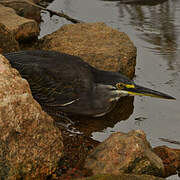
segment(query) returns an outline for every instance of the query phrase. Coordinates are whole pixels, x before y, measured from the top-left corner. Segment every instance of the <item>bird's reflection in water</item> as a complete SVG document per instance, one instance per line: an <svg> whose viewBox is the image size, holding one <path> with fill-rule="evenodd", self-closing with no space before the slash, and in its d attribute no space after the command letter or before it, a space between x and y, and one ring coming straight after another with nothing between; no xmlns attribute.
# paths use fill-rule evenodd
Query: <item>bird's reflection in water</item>
<svg viewBox="0 0 180 180"><path fill-rule="evenodd" d="M74 127L85 135L89 136L93 133L91 132L98 132L103 130L107 128L108 127L114 127L115 124L123 120L127 120L133 112L134 106L133 107L134 97L123 97L117 104L115 108L110 112L107 114L101 117L95 117L79 116L75 115L71 116L68 117L74 122L75 122Z"/></svg>

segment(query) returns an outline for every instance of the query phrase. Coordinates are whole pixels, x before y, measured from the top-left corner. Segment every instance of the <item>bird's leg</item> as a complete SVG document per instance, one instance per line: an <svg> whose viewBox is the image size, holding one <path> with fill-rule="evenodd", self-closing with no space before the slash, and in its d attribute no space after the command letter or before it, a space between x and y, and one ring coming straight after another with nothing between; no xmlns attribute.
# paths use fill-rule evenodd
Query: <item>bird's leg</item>
<svg viewBox="0 0 180 180"><path fill-rule="evenodd" d="M66 128L64 129L72 134L83 134L83 133L79 131L74 127L71 126L71 124L68 124L61 122L55 120L54 123L55 125L60 126L64 128Z"/></svg>
<svg viewBox="0 0 180 180"><path fill-rule="evenodd" d="M52 116L64 119L65 120L71 124L74 125L74 123L71 119L66 116L68 115L62 112L57 112L59 113L48 111L46 112L51 116Z"/></svg>
<svg viewBox="0 0 180 180"><path fill-rule="evenodd" d="M64 129L72 134L82 134L81 132L74 127L72 126L75 124L71 119L66 116L68 115L62 112L54 113L56 112L47 111L47 113L51 116L52 116L63 119L66 121L65 123L61 121L59 121L55 119L54 120L54 124L60 127L60 126L64 128ZM69 123L66 123L67 122Z"/></svg>

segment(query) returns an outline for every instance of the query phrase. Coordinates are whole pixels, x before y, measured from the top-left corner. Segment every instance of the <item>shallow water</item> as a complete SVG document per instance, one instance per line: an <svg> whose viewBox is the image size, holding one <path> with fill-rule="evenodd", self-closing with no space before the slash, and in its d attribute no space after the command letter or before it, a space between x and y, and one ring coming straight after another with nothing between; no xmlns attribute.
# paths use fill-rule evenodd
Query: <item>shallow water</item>
<svg viewBox="0 0 180 180"><path fill-rule="evenodd" d="M180 1L176 0L167 0L155 5L153 4L148 5L138 4L123 4L118 1L84 0L56 0L47 7L53 10L60 11L61 9L70 16L86 22L104 22L108 25L121 31L126 32L137 48L137 55L136 76L134 79L136 83L164 92L176 97L177 101L156 99L148 97L136 97L133 99L127 99L125 103L130 105L123 110L119 108L116 112L108 115L108 117L101 119L84 119L80 129L90 129L89 132L95 140L102 141L106 138L113 132L120 131L127 132L133 129L141 129L145 131L148 140L151 142L152 146L164 145L168 145L169 147L180 148L180 146L162 141L158 138L163 138L180 141L180 39L178 35L180 34ZM50 18L48 13L42 13L43 22L41 24L41 32L40 37L50 33L56 30L64 24L71 23L64 19L56 16ZM174 177L170 179L175 179L178 177Z"/></svg>

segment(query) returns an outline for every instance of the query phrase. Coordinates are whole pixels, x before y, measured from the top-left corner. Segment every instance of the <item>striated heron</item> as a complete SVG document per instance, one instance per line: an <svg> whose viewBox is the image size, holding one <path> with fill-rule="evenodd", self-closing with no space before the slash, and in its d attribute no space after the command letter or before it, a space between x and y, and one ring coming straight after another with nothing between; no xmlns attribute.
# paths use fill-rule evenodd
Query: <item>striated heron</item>
<svg viewBox="0 0 180 180"><path fill-rule="evenodd" d="M22 51L5 54L4 56L10 61L11 65L19 71L22 77L28 80L33 96L45 109L52 108L56 110L56 112L62 112L70 114L77 114L93 116L95 117L102 116L109 112L120 98L120 97L130 95L138 95L149 96L166 99L176 99L171 96L154 90L137 85L121 73L105 71L97 69L85 62L79 57L53 51L33 50L31 51Z"/></svg>

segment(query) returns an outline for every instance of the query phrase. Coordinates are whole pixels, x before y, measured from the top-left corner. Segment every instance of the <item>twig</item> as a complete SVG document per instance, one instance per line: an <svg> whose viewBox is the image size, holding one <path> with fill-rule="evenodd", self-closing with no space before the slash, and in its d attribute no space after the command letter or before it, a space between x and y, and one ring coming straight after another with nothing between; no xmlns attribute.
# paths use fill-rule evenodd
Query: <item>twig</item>
<svg viewBox="0 0 180 180"><path fill-rule="evenodd" d="M178 145L180 145L180 142L178 141L168 139L164 138L158 138L161 140L165 142L172 143Z"/></svg>
<svg viewBox="0 0 180 180"><path fill-rule="evenodd" d="M46 9L46 12L47 10L50 14L50 16L54 15L58 15L57 16L65 18L67 20L72 22L73 23L84 23L82 21L75 19L63 13L58 12L50 10L51 9Z"/></svg>
<svg viewBox="0 0 180 180"><path fill-rule="evenodd" d="M19 1L13 0L13 2L18 3L26 2L27 3L42 10L47 11L50 13L50 16L54 15L58 15L57 16L65 18L67 20L72 22L73 23L83 23L83 21L78 20L71 17L67 15L62 12L57 12L46 8L40 5L38 5L32 2L33 1L25 0ZM0 0L0 4L5 4L12 3L12 0Z"/></svg>

